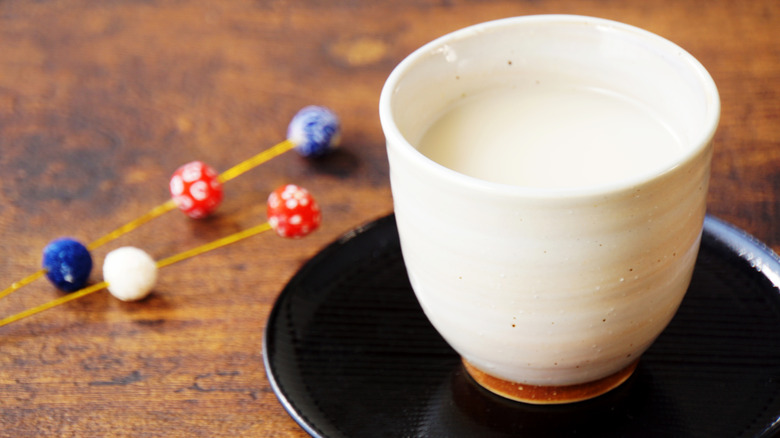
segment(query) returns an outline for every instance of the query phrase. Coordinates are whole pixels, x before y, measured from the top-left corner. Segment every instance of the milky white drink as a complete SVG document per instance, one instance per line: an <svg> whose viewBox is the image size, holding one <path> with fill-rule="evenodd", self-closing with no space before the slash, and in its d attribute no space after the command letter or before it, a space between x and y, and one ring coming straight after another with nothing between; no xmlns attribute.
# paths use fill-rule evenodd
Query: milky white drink
<svg viewBox="0 0 780 438"><path fill-rule="evenodd" d="M682 141L662 119L649 108L636 101L602 90L553 81L522 87L504 87L465 96L438 118L417 143L420 152L442 165L468 175L490 181L521 186L555 188L600 185L626 179L647 169L662 169L682 153Z"/></svg>
<svg viewBox="0 0 780 438"><path fill-rule="evenodd" d="M554 15L519 17L485 23L454 32L423 46L401 62L387 79L380 98L380 117L386 138L395 214L405 266L416 296L432 325L462 358L467 371L480 385L502 396L531 403L563 403L592 398L615 387L631 375L640 357L672 319L690 283L700 243L712 153L711 142L719 117L719 96L710 75L694 58L673 43L635 27L596 18Z"/></svg>

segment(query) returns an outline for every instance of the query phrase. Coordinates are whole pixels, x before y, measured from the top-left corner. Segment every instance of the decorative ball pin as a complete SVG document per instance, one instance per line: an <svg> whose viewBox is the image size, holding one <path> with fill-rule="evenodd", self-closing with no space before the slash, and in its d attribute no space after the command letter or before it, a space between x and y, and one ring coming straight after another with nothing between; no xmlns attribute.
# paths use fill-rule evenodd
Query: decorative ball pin
<svg viewBox="0 0 780 438"><path fill-rule="evenodd" d="M335 113L325 107L312 105L303 108L294 116L288 126L287 139L232 167L219 175L208 165L198 160L181 166L172 176L169 185L171 197L168 201L155 207L145 214L86 245L87 252L103 245L178 207L183 212L193 218L203 218L214 212L221 202L223 195L222 184L293 148L302 156L315 158L326 154L339 145L341 136L340 122ZM46 275L57 288L67 292L79 289L85 284L86 279L80 280L85 266L83 251L79 250L79 265L76 271L75 261L69 262L65 259L55 263L56 256L49 255L49 265L45 254L42 269L14 283L0 292L0 299L43 276ZM92 266L90 261L87 278ZM68 272L69 268L74 268L74 272Z"/></svg>
<svg viewBox="0 0 780 438"><path fill-rule="evenodd" d="M128 246L119 248L108 253L103 263L103 279L108 283L107 290L115 297L123 301L135 301L145 298L151 291L156 284L158 268L152 257L142 250L137 248Z"/></svg>
<svg viewBox="0 0 780 438"><path fill-rule="evenodd" d="M153 289L156 283L159 269L261 233L273 229L282 237L299 238L308 235L319 227L321 219L320 209L316 201L306 189L293 184L289 184L278 188L269 196L268 219L269 221L155 262L145 251L134 247L122 247L107 254L103 266L103 282L92 285L38 306L0 320L0 327L106 288L115 297L124 301L135 301L145 298Z"/></svg>
<svg viewBox="0 0 780 438"><path fill-rule="evenodd" d="M49 243L43 250L42 265L47 277L57 288L66 292L72 292L83 288L89 278L93 265L92 258L87 248L79 242L70 238L60 238Z"/></svg>
<svg viewBox="0 0 780 438"><path fill-rule="evenodd" d="M303 237L318 228L321 220L321 213L318 204L307 190L293 184L288 184L275 190L268 196L267 211L268 220L272 228L282 237L294 238Z"/></svg>
<svg viewBox="0 0 780 438"><path fill-rule="evenodd" d="M335 113L324 107L316 106L307 106L299 111L293 118L288 127L287 137L295 144L296 151L306 157L316 157L324 155L339 145L341 138L341 130L339 120Z"/></svg>
<svg viewBox="0 0 780 438"><path fill-rule="evenodd" d="M182 166L176 170L171 179L169 185L171 195L174 202L180 210L190 217L196 219L210 215L221 203L223 196L222 184L219 179L219 175L215 172L213 168L200 161L193 161Z"/></svg>

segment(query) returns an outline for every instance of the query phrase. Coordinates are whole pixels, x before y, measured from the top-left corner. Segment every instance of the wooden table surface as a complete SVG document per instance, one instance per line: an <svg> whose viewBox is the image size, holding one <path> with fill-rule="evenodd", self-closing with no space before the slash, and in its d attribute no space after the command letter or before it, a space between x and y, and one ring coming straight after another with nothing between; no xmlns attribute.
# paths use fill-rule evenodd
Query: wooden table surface
<svg viewBox="0 0 780 438"><path fill-rule="evenodd" d="M685 47L706 66L718 84L722 100L722 117L716 141L709 205L710 213L737 225L780 252L780 4L775 0L747 1L715 0L598 1L552 0L502 1L270 1L115 1L109 2L0 0L0 274L4 287L39 268L41 249L55 237L70 236L89 242L167 200L167 179L180 164L200 158L221 171L284 139L289 120L298 109L309 104L327 105L339 113L345 130L340 151L316 162L288 153L226 184L226 199L215 217L195 222L174 211L93 252L97 264L91 279L99 282L103 256L111 249L132 244L159 259L265 221L267 193L286 181L309 187L323 207L324 226L305 240L284 240L268 232L163 269L153 294L141 302L125 303L99 292L0 329L0 436L238 436L305 437L271 391L261 359L262 331L277 294L305 261L346 231L393 212L384 142L377 113L379 91L391 69L415 48L440 35L471 24L509 16L543 13L576 13L614 19L651 30ZM43 278L0 301L0 315L5 316L60 296Z"/></svg>

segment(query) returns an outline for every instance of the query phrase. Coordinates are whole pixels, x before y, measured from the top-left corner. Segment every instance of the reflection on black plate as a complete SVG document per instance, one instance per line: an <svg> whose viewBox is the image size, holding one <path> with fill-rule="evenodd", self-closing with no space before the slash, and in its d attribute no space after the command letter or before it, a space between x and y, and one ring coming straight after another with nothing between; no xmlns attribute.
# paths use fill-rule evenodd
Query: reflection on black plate
<svg viewBox="0 0 780 438"><path fill-rule="evenodd" d="M388 216L343 237L308 262L283 290L268 320L263 349L266 370L273 388L286 410L310 435L326 437L368 437L379 436L418 437L564 437L568 436L629 437L770 437L780 432L780 271L780 261L775 254L743 232L708 216L692 284L675 319L641 360L637 371L624 385L606 395L584 402L559 406L535 406L507 401L481 389L464 373L458 357L430 325L421 310L408 283L400 251L394 216Z"/></svg>

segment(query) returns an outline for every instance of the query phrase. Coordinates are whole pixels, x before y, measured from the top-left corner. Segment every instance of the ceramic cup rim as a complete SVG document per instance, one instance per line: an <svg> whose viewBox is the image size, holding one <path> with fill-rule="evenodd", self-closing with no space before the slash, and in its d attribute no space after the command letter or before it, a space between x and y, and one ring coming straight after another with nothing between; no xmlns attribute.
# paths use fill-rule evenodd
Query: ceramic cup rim
<svg viewBox="0 0 780 438"><path fill-rule="evenodd" d="M628 24L601 18L577 15L547 14L510 17L485 22L466 27L436 38L415 50L398 64L389 75L380 93L379 106L380 122L386 138L387 146L403 156L408 161L424 171L429 172L446 182L470 188L486 194L528 198L568 199L604 195L625 191L657 179L704 154L712 141L720 119L720 99L716 85L710 74L696 58L676 44L656 34ZM616 181L579 187L529 187L489 181L464 174L437 163L420 152L408 141L395 122L393 112L394 95L399 84L407 73L435 52L443 47L492 30L538 23L565 25L587 25L607 27L616 35L629 35L668 53L675 53L681 62L699 79L699 84L707 99L707 115L697 135L690 139L688 148L667 166Z"/></svg>

